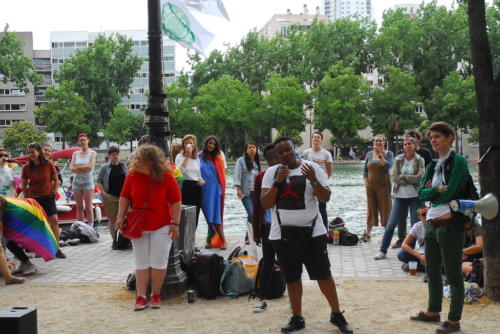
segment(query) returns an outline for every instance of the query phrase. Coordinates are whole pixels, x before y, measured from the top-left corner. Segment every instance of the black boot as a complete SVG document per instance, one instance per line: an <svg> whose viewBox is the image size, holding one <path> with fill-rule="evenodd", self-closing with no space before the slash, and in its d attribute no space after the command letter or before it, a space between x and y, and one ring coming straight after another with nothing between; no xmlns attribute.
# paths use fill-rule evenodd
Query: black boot
<svg viewBox="0 0 500 334"><path fill-rule="evenodd" d="M342 333L353 333L352 327L349 325L343 315L343 312L332 312L331 315L330 322L334 325L339 328Z"/></svg>
<svg viewBox="0 0 500 334"><path fill-rule="evenodd" d="M292 316L290 320L287 325L281 328L281 332L284 333L288 333L300 330L305 328L305 321L303 317L298 315L296 316Z"/></svg>

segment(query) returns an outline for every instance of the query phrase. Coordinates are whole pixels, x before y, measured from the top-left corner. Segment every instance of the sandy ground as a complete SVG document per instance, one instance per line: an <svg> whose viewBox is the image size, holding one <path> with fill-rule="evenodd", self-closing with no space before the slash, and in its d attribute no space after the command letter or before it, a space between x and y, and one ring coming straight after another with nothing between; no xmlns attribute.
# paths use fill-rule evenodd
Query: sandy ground
<svg viewBox="0 0 500 334"><path fill-rule="evenodd" d="M38 310L38 333L243 333L279 333L280 326L287 322L290 315L290 310L287 297L269 301L268 310L258 315L251 312L256 301L249 301L246 295L232 300L224 296L211 301L196 298L195 304L188 304L185 296L164 302L164 306L158 310L149 309L139 312L132 312L134 293L125 289L124 285L112 284L37 285L28 283L24 285L12 286L0 286L0 307L15 306L36 306ZM434 333L435 324L425 324L408 321L408 317L425 307L427 295L426 285L420 281L399 281L347 280L337 280L341 303L346 317L357 333ZM499 333L500 325L500 304L491 302L484 296L479 304L465 305L462 323L463 333ZM299 333L341 333L329 323L329 307L316 286L304 286L303 313L306 320L306 329ZM446 300L443 304L444 311L449 308ZM0 327L0 333L4 333Z"/></svg>

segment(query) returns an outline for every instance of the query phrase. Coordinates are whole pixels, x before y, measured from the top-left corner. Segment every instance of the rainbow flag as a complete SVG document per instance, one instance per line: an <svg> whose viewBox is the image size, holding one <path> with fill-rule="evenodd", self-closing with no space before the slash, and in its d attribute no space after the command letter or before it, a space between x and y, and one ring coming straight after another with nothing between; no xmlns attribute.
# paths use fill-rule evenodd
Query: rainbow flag
<svg viewBox="0 0 500 334"><path fill-rule="evenodd" d="M45 213L43 209L35 200L31 199L4 197L5 201L5 206L3 210L3 233L6 238L15 242L21 246L33 252L38 255L46 261L53 260L58 249L57 242L51 229L47 221Z"/></svg>

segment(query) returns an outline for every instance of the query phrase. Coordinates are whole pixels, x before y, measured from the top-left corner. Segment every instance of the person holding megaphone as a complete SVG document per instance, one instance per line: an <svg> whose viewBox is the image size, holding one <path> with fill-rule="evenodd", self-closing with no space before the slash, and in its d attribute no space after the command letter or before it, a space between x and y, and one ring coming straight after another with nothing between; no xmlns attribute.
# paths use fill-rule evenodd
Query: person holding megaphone
<svg viewBox="0 0 500 334"><path fill-rule="evenodd" d="M436 122L430 125L427 135L431 142L433 150L438 153L439 158L431 163L427 168L419 189L419 198L424 201L431 201L424 226L425 234L425 260L428 277L428 285L429 297L427 310L409 318L412 320L428 322L440 322L440 313L442 308L443 284L440 267L444 266L447 279L450 285L451 295L450 311L447 319L436 329L436 333L449 333L459 331L464 297L464 289L462 271L462 262L465 233L464 224L470 219L466 216L450 210L450 201L460 198L466 189L469 172L466 159L451 149L455 134L452 127L447 122Z"/></svg>

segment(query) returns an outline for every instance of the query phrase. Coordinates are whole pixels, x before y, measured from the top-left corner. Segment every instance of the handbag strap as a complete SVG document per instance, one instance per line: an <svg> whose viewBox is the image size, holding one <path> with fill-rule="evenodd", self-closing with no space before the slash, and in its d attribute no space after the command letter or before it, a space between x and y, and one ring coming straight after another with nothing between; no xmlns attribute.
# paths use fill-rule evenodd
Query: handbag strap
<svg viewBox="0 0 500 334"><path fill-rule="evenodd" d="M154 180L152 180L150 187L149 187L146 199L145 203L144 201L143 209L147 208L147 207L151 194L154 184Z"/></svg>

